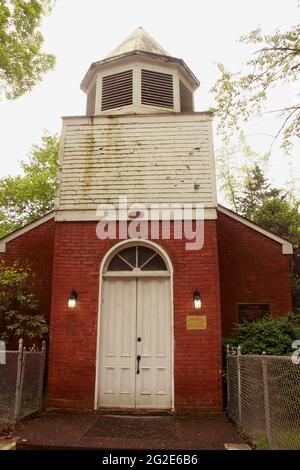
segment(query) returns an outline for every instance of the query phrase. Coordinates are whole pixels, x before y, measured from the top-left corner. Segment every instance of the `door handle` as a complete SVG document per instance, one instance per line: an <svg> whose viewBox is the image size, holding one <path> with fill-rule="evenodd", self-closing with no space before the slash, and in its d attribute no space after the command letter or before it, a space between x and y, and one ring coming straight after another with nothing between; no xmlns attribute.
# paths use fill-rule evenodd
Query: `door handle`
<svg viewBox="0 0 300 470"><path fill-rule="evenodd" d="M140 374L140 368L139 370L141 357L142 356L138 355L137 356L136 360L137 358L137 372L135 373Z"/></svg>

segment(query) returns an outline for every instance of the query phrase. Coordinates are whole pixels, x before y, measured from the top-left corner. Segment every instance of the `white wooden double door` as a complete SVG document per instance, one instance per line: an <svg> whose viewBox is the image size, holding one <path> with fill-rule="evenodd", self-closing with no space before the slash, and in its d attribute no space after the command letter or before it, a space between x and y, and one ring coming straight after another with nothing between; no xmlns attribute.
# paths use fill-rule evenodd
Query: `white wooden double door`
<svg viewBox="0 0 300 470"><path fill-rule="evenodd" d="M156 278L146 277L142 278L134 277L128 278L105 278L103 282L100 330L100 362L98 400L100 407L142 408L165 409L172 408L172 331L171 308L170 278L166 277Z"/></svg>

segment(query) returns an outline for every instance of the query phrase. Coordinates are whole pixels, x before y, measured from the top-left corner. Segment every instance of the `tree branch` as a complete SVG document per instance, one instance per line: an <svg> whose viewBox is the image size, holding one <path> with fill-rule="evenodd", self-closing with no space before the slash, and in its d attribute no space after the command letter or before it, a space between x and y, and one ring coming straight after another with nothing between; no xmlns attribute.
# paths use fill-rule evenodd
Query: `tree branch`
<svg viewBox="0 0 300 470"><path fill-rule="evenodd" d="M257 80L258 80L264 75L287 59L289 55L293 55L290 53L289 53L279 60L275 62L269 67L265 70L253 78L251 82L252 83ZM284 64L283 67L276 72L275 75L281 72L282 68L286 66L286 64ZM292 59L288 62L291 63L294 59L294 57L292 57Z"/></svg>
<svg viewBox="0 0 300 470"><path fill-rule="evenodd" d="M294 110L300 109L300 104L298 105L288 107L280 108L278 109L261 112L258 113L253 116L254 117L261 116L265 114L277 113L285 111Z"/></svg>
<svg viewBox="0 0 300 470"><path fill-rule="evenodd" d="M299 107L296 107L286 118L278 131L275 136L272 143L271 144L269 151L270 154L273 146L273 145L280 134L286 125L286 124L288 121L292 116L295 112L299 110Z"/></svg>
<svg viewBox="0 0 300 470"><path fill-rule="evenodd" d="M300 48L279 47L269 47L271 48L264 47L264 48L257 50L254 54L258 53L259 52L276 51L286 51L284 52L291 51L289 52L296 55L300 54Z"/></svg>

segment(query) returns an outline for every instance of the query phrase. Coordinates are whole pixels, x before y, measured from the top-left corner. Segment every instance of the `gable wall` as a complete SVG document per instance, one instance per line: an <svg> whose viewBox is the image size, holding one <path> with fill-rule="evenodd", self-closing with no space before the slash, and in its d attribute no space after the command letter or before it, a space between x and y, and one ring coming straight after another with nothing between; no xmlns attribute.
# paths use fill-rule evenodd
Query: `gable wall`
<svg viewBox="0 0 300 470"><path fill-rule="evenodd" d="M230 334L237 320L237 303L261 303L270 304L272 317L286 314L292 309L291 300L291 285L289 269L289 255L282 255L282 245L270 239L241 223L218 211L217 226L221 298L222 336Z"/></svg>
<svg viewBox="0 0 300 470"><path fill-rule="evenodd" d="M49 321L50 317L50 310L52 283L53 249L54 245L54 235L55 223L54 218L28 231L6 243L6 251L0 254L0 259L2 259L8 264L12 264L15 260L19 260L23 266L29 265L35 275L30 278L33 282L33 290L37 295L39 303L39 310Z"/></svg>

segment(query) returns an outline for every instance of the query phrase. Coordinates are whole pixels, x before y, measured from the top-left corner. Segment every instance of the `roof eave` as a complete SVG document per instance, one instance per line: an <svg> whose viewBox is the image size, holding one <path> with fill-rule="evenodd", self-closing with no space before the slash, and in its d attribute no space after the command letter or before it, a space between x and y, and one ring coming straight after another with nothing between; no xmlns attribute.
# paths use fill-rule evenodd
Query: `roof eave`
<svg viewBox="0 0 300 470"><path fill-rule="evenodd" d="M122 54L118 56L111 57L92 63L84 77L79 87L85 92L86 92L91 82L93 76L94 70L98 68L111 62L115 62L127 57L134 56L143 56L160 60L167 62L172 62L177 63L182 66L191 78L195 85L195 89L199 87L200 81L196 77L191 70L182 59L169 56L152 53L143 51L137 50Z"/></svg>

